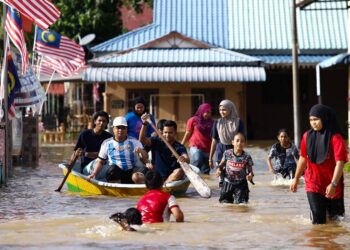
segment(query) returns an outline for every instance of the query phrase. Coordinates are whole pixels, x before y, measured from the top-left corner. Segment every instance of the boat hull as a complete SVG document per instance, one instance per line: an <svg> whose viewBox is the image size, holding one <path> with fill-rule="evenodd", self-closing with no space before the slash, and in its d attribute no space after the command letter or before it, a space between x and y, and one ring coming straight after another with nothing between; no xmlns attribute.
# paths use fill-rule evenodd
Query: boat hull
<svg viewBox="0 0 350 250"><path fill-rule="evenodd" d="M68 191L73 192L79 193L82 195L104 195L120 197L140 196L146 193L148 190L144 184L129 184L111 183L100 181L92 180L88 181L87 176L81 174L74 170L73 169L66 181ZM188 179L183 179L185 180L176 181L168 184L163 187L162 190L176 196L180 196L185 194L188 188L190 183ZM63 163L58 166L63 170L63 174L66 175L68 171L67 167Z"/></svg>

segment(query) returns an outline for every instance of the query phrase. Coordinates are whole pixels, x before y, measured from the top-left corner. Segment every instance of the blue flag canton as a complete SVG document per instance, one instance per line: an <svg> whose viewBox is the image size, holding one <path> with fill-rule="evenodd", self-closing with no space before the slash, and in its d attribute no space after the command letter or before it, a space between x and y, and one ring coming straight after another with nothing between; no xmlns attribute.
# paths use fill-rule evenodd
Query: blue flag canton
<svg viewBox="0 0 350 250"><path fill-rule="evenodd" d="M45 30L38 28L37 31L37 42L40 42L48 46L59 48L61 37L61 35L53 31Z"/></svg>
<svg viewBox="0 0 350 250"><path fill-rule="evenodd" d="M20 14L16 9L12 8L9 7L8 10L9 13L11 18L15 21L13 22L16 22L20 29L21 27L22 29L22 21L20 15Z"/></svg>
<svg viewBox="0 0 350 250"><path fill-rule="evenodd" d="M15 92L19 91L21 86L20 83L16 68L11 56L9 56L8 59L8 105L11 106L15 98Z"/></svg>

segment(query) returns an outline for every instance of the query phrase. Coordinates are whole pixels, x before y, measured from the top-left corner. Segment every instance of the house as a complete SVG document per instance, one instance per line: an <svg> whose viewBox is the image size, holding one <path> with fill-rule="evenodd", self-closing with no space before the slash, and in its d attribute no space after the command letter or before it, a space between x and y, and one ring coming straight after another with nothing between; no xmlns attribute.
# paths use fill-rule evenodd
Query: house
<svg viewBox="0 0 350 250"><path fill-rule="evenodd" d="M164 118L176 120L180 126L180 130L184 130L186 120L194 113L199 103L206 101L217 107L221 99L230 99L236 104L240 115L247 127L248 137L252 139L272 139L279 128L283 127L293 131L291 31L291 0L166 0L154 0L154 8L153 23L102 43L92 48L95 57L83 74L83 81L105 83L104 109L112 115L123 115L132 108L132 99L137 96L143 96L149 103L151 111L157 119ZM347 50L347 17L345 1L318 3L333 10L324 11L298 11L300 102L302 130L306 129L308 125L307 113L310 107L317 102L315 65L322 61ZM337 110L340 121L345 130L347 117L347 70L342 68L333 68L322 72L322 89L324 102ZM218 115L216 108L214 114Z"/></svg>

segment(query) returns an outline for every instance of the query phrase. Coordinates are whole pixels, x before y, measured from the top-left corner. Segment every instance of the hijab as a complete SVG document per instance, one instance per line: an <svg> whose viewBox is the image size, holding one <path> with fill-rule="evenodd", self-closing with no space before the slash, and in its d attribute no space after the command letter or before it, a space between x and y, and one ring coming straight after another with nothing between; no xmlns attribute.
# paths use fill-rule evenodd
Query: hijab
<svg viewBox="0 0 350 250"><path fill-rule="evenodd" d="M144 114L146 111L146 104L145 100L141 97L136 97L134 100L134 113L138 116L142 116L142 114ZM144 109L143 113L141 114L138 114L135 109L135 106L138 104L143 104L144 108Z"/></svg>
<svg viewBox="0 0 350 250"><path fill-rule="evenodd" d="M326 159L328 155L329 148L330 142L332 135L339 133L342 134L335 115L334 111L329 107L321 104L317 104L310 109L309 116L313 116L319 118L322 122L322 130L318 131L311 129L307 132L307 139L306 143L307 147L307 154L311 162L318 164L323 163Z"/></svg>
<svg viewBox="0 0 350 250"><path fill-rule="evenodd" d="M211 118L207 119L204 119L203 114L209 112L211 112L212 108L210 104L208 103L202 103L198 108L194 116L194 120L196 121L196 126L199 131L205 136L210 135L213 124L213 120Z"/></svg>
<svg viewBox="0 0 350 250"><path fill-rule="evenodd" d="M223 106L228 112L228 116L226 117L219 118L217 122L217 127L219 138L221 143L227 145L231 144L232 140L237 133L238 131L239 119L236 108L234 104L234 103L229 100L225 100L221 101L219 106Z"/></svg>

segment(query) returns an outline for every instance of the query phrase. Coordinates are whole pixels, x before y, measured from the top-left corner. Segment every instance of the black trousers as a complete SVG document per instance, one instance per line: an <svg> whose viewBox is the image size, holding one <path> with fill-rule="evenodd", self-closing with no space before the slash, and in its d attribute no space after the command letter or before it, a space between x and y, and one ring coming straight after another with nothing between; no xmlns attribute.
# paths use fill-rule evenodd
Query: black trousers
<svg viewBox="0 0 350 250"><path fill-rule="evenodd" d="M329 219L335 219L339 216L344 216L345 212L344 202L344 198L343 197L339 199L329 199L322 195L318 193L311 192L307 192L307 196L309 203L311 211L311 216L312 224L326 224L327 214Z"/></svg>

